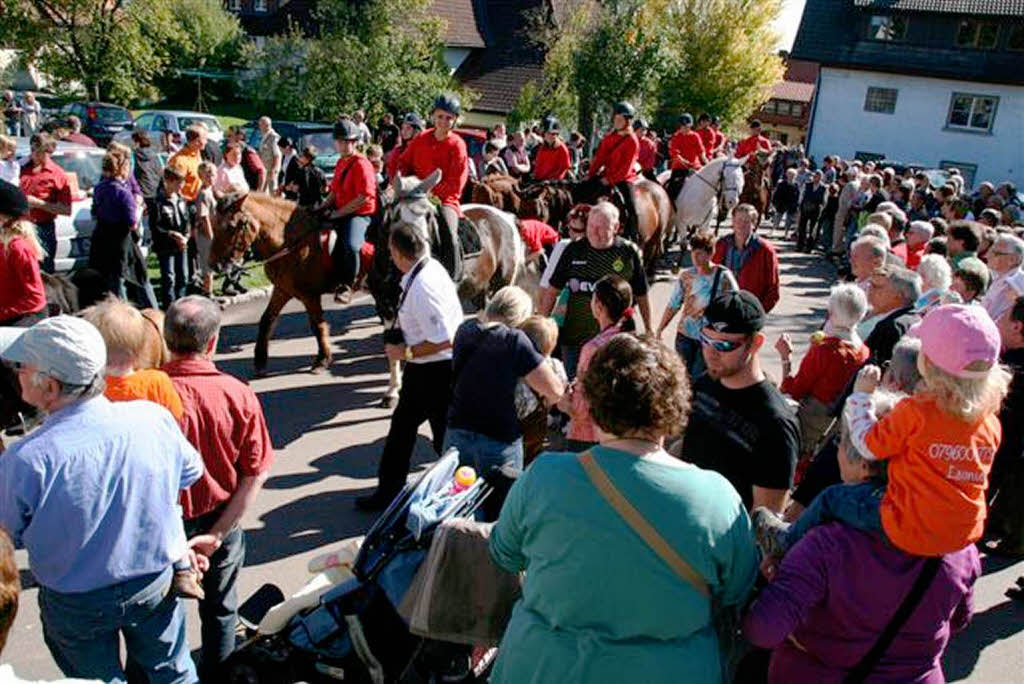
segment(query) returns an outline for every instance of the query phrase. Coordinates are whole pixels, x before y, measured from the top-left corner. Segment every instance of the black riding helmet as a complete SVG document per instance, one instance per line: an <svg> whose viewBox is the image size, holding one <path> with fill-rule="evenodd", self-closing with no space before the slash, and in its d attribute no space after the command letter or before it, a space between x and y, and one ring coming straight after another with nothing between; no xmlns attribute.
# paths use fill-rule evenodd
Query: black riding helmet
<svg viewBox="0 0 1024 684"><path fill-rule="evenodd" d="M409 112L403 116L403 123L407 124L416 129L421 130L425 129L425 123L422 117L417 112Z"/></svg>
<svg viewBox="0 0 1024 684"><path fill-rule="evenodd" d="M542 130L544 133L555 132L560 132L561 128L559 120L553 116L546 116L542 123Z"/></svg>
<svg viewBox="0 0 1024 684"><path fill-rule="evenodd" d="M26 197L19 187L8 182L0 180L0 215L11 217L19 217L26 213L29 209Z"/></svg>
<svg viewBox="0 0 1024 684"><path fill-rule="evenodd" d="M343 119L336 122L333 127L333 138L336 140L344 140L349 141L360 139L360 131L356 124L351 119Z"/></svg>
<svg viewBox="0 0 1024 684"><path fill-rule="evenodd" d="M613 114L618 114L623 116L628 119L632 119L636 117L637 113L635 107L627 101L622 101L615 104L613 110Z"/></svg>
<svg viewBox="0 0 1024 684"><path fill-rule="evenodd" d="M688 113L684 113L679 116L678 123L681 125L692 126L694 122L693 116Z"/></svg>
<svg viewBox="0 0 1024 684"><path fill-rule="evenodd" d="M455 116L461 115L461 102L458 96L450 93L443 93L436 98L432 107L432 111L440 109L449 113Z"/></svg>
<svg viewBox="0 0 1024 684"><path fill-rule="evenodd" d="M642 129L646 130L648 127L646 121L641 118L637 118L634 122L634 129Z"/></svg>

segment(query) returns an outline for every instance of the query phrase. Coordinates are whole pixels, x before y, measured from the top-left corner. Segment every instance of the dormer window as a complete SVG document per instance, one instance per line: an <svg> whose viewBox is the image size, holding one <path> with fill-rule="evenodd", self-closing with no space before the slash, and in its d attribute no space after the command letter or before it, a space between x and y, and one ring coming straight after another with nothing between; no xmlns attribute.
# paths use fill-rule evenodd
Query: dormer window
<svg viewBox="0 0 1024 684"><path fill-rule="evenodd" d="M896 42L904 40L906 36L908 22L905 16L890 15L873 15L870 19L868 31L868 38L872 40L891 42Z"/></svg>

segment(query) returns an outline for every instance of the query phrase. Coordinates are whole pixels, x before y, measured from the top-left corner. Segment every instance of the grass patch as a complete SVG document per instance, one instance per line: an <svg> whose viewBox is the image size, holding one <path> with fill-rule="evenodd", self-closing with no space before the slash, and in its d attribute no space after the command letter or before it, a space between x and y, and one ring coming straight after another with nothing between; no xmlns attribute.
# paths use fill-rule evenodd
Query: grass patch
<svg viewBox="0 0 1024 684"><path fill-rule="evenodd" d="M262 266L257 266L250 269L243 274L241 281L242 285L248 289L261 288L271 284ZM155 254L151 251L147 258L147 273L159 301L161 296L160 275L159 265ZM214 292L219 294L224 279L222 275L214 274Z"/></svg>

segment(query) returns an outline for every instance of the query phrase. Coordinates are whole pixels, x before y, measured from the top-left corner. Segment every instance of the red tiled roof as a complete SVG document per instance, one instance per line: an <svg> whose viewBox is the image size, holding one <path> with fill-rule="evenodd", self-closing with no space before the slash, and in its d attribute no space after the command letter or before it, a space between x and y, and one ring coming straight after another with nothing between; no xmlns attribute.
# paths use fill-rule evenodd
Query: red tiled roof
<svg viewBox="0 0 1024 684"><path fill-rule="evenodd" d="M815 84L789 81L783 81L776 84L773 89L772 99L802 102L806 103L812 100L815 88Z"/></svg>
<svg viewBox="0 0 1024 684"><path fill-rule="evenodd" d="M445 44L450 47L477 48L486 48L486 43L480 29L482 22L475 6L481 3L472 0L434 0L432 6L435 14L446 21L446 27Z"/></svg>
<svg viewBox="0 0 1024 684"><path fill-rule="evenodd" d="M789 81L805 83L816 83L819 71L819 67L818 63L809 61L789 58L786 62L786 70L784 76L784 81Z"/></svg>

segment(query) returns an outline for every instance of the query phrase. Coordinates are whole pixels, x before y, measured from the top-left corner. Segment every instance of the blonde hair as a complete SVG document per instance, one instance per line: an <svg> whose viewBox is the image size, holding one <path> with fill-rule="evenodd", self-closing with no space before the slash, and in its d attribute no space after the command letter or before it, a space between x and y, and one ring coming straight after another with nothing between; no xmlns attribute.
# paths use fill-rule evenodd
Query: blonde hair
<svg viewBox="0 0 1024 684"><path fill-rule="evenodd" d="M525 291L517 286L509 285L498 290L489 301L485 310L485 319L491 323L503 323L510 327L518 327L531 315L533 308L533 301Z"/></svg>
<svg viewBox="0 0 1024 684"><path fill-rule="evenodd" d="M45 250L39 240L35 224L23 219L19 219L6 224L0 223L0 243L6 249L10 243L15 239L20 238L26 241L38 260L43 260L47 255Z"/></svg>
<svg viewBox="0 0 1024 684"><path fill-rule="evenodd" d="M146 342L147 324L140 312L129 304L109 295L106 299L82 311L79 315L98 329L106 344L108 361L109 365L116 366L134 365L136 359Z"/></svg>
<svg viewBox="0 0 1024 684"><path fill-rule="evenodd" d="M558 327L554 320L548 317L537 315L533 315L526 319L520 327L534 345L538 352L545 356L549 356L557 345L558 333Z"/></svg>
<svg viewBox="0 0 1024 684"><path fill-rule="evenodd" d="M115 149L110 149L104 156L102 162L102 173L106 176L116 178L126 178L129 170L129 158Z"/></svg>
<svg viewBox="0 0 1024 684"><path fill-rule="evenodd" d="M943 411L963 421L973 421L998 410L1007 393L1012 376L1004 367L998 364L993 365L985 376L978 378L964 378L955 376L943 370L928 359L925 353L921 352L918 357L918 368L922 376L921 393L933 397Z"/></svg>
<svg viewBox="0 0 1024 684"><path fill-rule="evenodd" d="M199 164L198 168L198 172L201 173L205 172L210 174L212 176L216 174L217 168L212 162L204 161Z"/></svg>
<svg viewBox="0 0 1024 684"><path fill-rule="evenodd" d="M0 134L0 155L2 155L12 151L16 151L17 147L16 141L12 138L5 135Z"/></svg>

